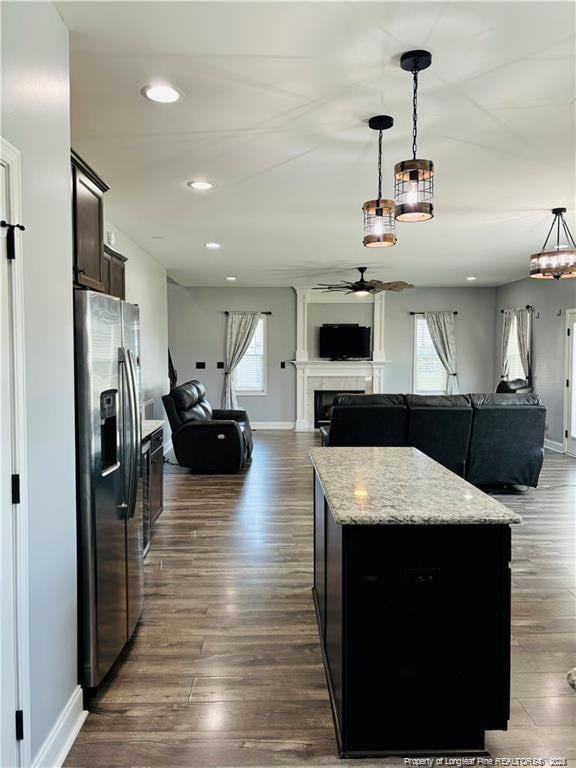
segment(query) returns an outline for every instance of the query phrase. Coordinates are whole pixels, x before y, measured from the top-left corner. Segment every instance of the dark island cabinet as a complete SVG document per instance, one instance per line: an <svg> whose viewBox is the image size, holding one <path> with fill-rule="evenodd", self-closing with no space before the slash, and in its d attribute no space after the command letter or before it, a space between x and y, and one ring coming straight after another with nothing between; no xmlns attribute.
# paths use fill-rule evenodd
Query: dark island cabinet
<svg viewBox="0 0 576 768"><path fill-rule="evenodd" d="M103 195L109 188L82 159L72 150L72 181L74 260L74 281L77 285L98 291L104 291L105 281L103 251Z"/></svg>
<svg viewBox="0 0 576 768"><path fill-rule="evenodd" d="M509 716L510 657L510 529L508 525L337 525L317 474L314 501L314 594L320 637L340 757L384 757L398 755L485 755L484 739L486 729L506 729Z"/></svg>

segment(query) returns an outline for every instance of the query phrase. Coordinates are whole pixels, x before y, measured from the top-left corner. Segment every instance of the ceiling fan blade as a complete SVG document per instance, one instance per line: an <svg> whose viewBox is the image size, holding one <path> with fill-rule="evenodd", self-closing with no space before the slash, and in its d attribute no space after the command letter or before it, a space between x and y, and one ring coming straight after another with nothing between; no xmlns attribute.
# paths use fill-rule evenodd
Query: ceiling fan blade
<svg viewBox="0 0 576 768"><path fill-rule="evenodd" d="M397 281L395 282L383 283L380 289L385 291L398 292L402 291L406 289L414 288L414 285L403 281Z"/></svg>

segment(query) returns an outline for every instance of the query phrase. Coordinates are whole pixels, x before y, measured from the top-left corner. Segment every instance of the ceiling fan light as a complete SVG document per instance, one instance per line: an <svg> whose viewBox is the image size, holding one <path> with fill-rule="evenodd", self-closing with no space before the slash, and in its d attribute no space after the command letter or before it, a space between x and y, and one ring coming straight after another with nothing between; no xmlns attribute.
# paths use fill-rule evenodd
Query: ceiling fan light
<svg viewBox="0 0 576 768"><path fill-rule="evenodd" d="M365 297L370 295L370 291L366 290L357 290L355 291L354 292L356 297Z"/></svg>
<svg viewBox="0 0 576 768"><path fill-rule="evenodd" d="M395 197L395 220L413 222L430 220L434 214L434 164L431 160L419 159L413 159L399 162L395 166L395 183L394 187Z"/></svg>
<svg viewBox="0 0 576 768"><path fill-rule="evenodd" d="M368 248L387 247L395 245L397 240L395 230L395 205L394 200L385 199L366 201L363 206L364 224L364 230L363 245Z"/></svg>

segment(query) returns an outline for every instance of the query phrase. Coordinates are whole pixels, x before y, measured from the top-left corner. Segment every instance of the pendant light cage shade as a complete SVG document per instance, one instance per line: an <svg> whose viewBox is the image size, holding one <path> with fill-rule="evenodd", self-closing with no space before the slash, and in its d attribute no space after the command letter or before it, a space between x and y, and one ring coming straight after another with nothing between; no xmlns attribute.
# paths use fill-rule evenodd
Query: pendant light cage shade
<svg viewBox="0 0 576 768"><path fill-rule="evenodd" d="M397 220L410 222L430 220L434 214L434 165L432 161L421 159L413 159L399 162L395 166L395 184L394 188L395 200L395 216Z"/></svg>
<svg viewBox="0 0 576 768"><path fill-rule="evenodd" d="M382 149L383 131L391 128L395 122L390 115L377 115L369 119L368 124L371 129L378 132L378 159L377 174L378 186L376 199L368 201L363 204L363 246L370 248L378 248L396 245L395 222L395 205L394 200L382 198Z"/></svg>
<svg viewBox="0 0 576 768"><path fill-rule="evenodd" d="M576 243L564 219L565 208L555 208L551 211L554 216L553 221L541 250L530 256L530 277L538 279L561 279L576 278ZM556 230L556 244L552 247L546 247L554 229ZM563 235L567 243L560 243Z"/></svg>
<svg viewBox="0 0 576 768"><path fill-rule="evenodd" d="M396 242L395 225L395 207L394 200L385 199L366 201L363 206L364 229L363 246L370 248L394 246Z"/></svg>
<svg viewBox="0 0 576 768"><path fill-rule="evenodd" d="M411 73L413 80L412 113L412 158L395 164L395 218L400 221L409 222L427 221L433 218L434 212L434 164L431 160L418 159L417 155L418 129L418 95L419 73L429 67L432 62L431 52L424 50L411 50L401 55L400 65L403 70Z"/></svg>

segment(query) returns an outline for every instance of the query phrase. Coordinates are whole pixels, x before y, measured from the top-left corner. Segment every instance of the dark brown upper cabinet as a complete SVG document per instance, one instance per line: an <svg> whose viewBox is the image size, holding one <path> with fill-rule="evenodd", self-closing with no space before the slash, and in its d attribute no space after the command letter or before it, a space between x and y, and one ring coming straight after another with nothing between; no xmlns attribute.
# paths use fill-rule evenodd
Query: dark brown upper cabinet
<svg viewBox="0 0 576 768"><path fill-rule="evenodd" d="M108 246L104 244L104 292L112 296L125 300L125 263L127 259L119 253Z"/></svg>
<svg viewBox="0 0 576 768"><path fill-rule="evenodd" d="M74 281L78 285L98 291L105 291L105 269L103 245L103 196L109 188L83 160L72 150L72 182L74 249Z"/></svg>

